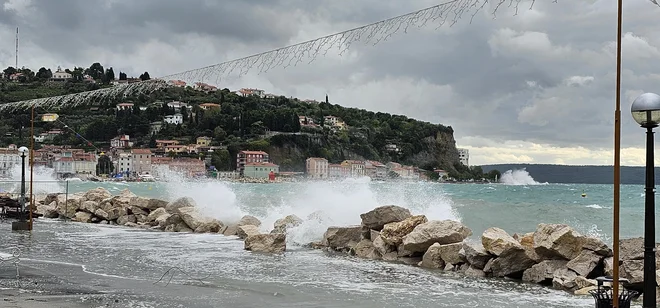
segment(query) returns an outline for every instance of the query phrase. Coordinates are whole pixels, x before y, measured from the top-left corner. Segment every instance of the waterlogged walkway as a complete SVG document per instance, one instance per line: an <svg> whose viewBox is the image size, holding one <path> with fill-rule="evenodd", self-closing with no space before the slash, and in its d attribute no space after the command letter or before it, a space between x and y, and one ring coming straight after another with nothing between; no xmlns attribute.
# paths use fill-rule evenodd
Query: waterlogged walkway
<svg viewBox="0 0 660 308"><path fill-rule="evenodd" d="M327 255L323 252L293 247L283 255L262 255L244 251L242 241L214 234L186 234L155 232L50 220L36 222L32 235L0 231L0 252L9 253L16 245L22 250L21 269L33 277L22 280L22 286L31 291L44 291L48 294L80 294L77 302L85 307L190 307L390 307L393 303L398 307L581 307L593 307L593 299L586 297L579 297L537 286L500 280L470 279L443 272L436 272L414 267L377 261L367 261L345 256ZM3 263L0 281L4 287L15 287L15 276ZM172 270L175 274L168 285L169 276L155 284L173 266L184 271ZM51 281L63 280L63 290L53 289ZM9 223L0 223L0 230L10 230Z"/></svg>

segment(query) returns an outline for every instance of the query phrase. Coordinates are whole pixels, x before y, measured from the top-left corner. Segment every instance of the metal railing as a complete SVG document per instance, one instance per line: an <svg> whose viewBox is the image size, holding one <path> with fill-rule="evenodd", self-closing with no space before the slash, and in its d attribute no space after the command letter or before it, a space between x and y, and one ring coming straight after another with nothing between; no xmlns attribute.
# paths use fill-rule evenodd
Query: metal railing
<svg viewBox="0 0 660 308"><path fill-rule="evenodd" d="M36 201L44 198L49 195L64 195L65 201L65 205L68 201L69 187L68 181L58 181L54 180L42 181L38 180L31 183L28 181L25 182L25 192L26 200L25 207L27 211L30 204L31 200L35 200L35 206L37 205ZM0 206L1 213L6 213L8 208L12 208L14 211L17 206L20 206L21 188L21 180L0 180L0 200L4 200ZM30 197L30 185L32 185L32 195Z"/></svg>

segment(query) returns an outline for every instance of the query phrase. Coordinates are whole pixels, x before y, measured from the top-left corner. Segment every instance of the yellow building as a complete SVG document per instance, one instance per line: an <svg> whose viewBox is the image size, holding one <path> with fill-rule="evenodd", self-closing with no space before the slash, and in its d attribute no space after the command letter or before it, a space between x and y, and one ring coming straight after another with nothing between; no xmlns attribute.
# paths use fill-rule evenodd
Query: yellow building
<svg viewBox="0 0 660 308"><path fill-rule="evenodd" d="M211 143L212 139L211 137L201 136L196 139L196 145L199 146L209 146Z"/></svg>

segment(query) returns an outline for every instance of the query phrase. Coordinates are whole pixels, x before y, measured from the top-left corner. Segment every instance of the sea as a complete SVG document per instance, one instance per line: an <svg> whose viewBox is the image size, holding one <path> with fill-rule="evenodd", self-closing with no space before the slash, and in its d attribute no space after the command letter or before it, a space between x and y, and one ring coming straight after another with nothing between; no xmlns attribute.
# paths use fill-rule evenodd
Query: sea
<svg viewBox="0 0 660 308"><path fill-rule="evenodd" d="M235 238L212 234L189 234L158 232L103 225L84 224L54 219L38 219L31 234L11 232L9 222L0 222L0 257L10 255L17 247L20 251L21 263L68 273L76 269L84 273L70 278L102 289L105 294L122 294L131 300L115 307L429 307L594 307L594 300L589 296L578 296L541 286L503 279L483 279L467 278L455 273L424 269L408 265L368 260L306 248L304 244L321 239L327 227L360 224L360 214L379 206L392 204L409 208L413 214L424 214L430 219L452 219L460 221L472 230L472 239L479 240L484 230L490 227L500 227L511 234L533 232L539 223L569 224L581 233L599 237L610 244L612 236L613 185L561 184L538 183L524 169L503 173L499 184L458 184L419 182L379 182L364 178L327 182L323 181L265 184L230 183L213 180L189 180L172 174L166 182L145 182L139 183L70 181L66 184L45 182L38 186L39 178L35 178L35 190L68 189L69 194L103 186L116 195L127 188L137 195L171 200L184 196L191 197L206 215L231 223L248 214L261 218L263 232L269 232L275 220L290 214L303 218L303 224L291 230L287 240L287 252L282 255L257 254L243 250L243 243ZM643 236L643 186L624 184L621 188L621 238Z"/></svg>

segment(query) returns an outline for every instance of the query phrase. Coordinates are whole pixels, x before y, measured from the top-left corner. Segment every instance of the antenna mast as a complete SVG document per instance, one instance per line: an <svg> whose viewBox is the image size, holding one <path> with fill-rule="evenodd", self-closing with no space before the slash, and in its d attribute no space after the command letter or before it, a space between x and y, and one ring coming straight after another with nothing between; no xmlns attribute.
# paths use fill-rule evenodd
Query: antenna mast
<svg viewBox="0 0 660 308"><path fill-rule="evenodd" d="M15 69L17 70L19 69L18 65L18 61L19 43L19 29L17 26L16 33L16 51L15 58L16 56L15 63Z"/></svg>

